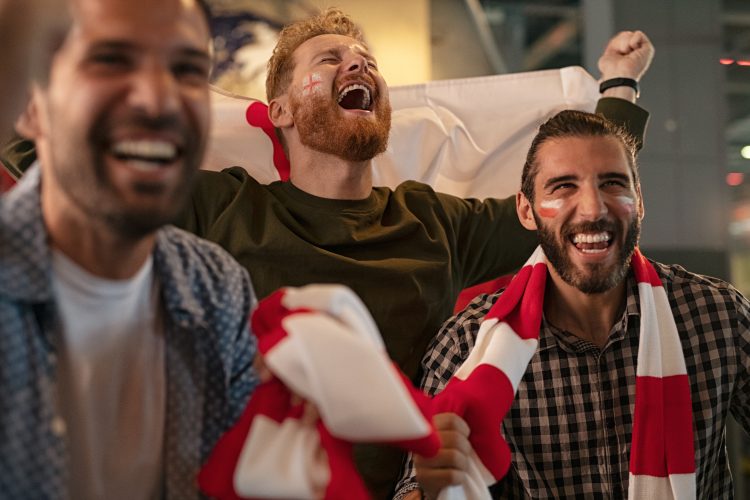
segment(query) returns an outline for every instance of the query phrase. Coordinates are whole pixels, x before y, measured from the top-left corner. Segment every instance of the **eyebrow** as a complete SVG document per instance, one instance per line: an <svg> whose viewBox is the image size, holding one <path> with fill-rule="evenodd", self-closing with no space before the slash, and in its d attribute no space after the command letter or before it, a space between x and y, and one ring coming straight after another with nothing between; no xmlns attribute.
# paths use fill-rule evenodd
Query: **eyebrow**
<svg viewBox="0 0 750 500"><path fill-rule="evenodd" d="M330 55L338 57L340 56L340 49L336 48L329 48L331 49L322 50L318 52L315 53L312 57L313 60L325 55Z"/></svg>
<svg viewBox="0 0 750 500"><path fill-rule="evenodd" d="M138 50L138 44L129 41L115 40L104 40L93 44L88 51L105 50L119 50L130 51L130 52ZM183 47L178 47L177 52L182 56L203 60L210 65L211 58L207 51L189 46L185 46Z"/></svg>
<svg viewBox="0 0 750 500"><path fill-rule="evenodd" d="M555 184L577 180L579 178L575 175L570 174L568 175L559 176L548 179L544 184L542 188L546 188Z"/></svg>
<svg viewBox="0 0 750 500"><path fill-rule="evenodd" d="M573 174L564 175L555 177L549 179L544 183L543 188L546 188L559 183L574 181L578 180L578 176ZM628 175L617 172L609 172L603 174L598 177L601 180L619 180L627 183L631 183L631 179Z"/></svg>
<svg viewBox="0 0 750 500"><path fill-rule="evenodd" d="M319 51L312 56L312 60L318 59L320 57L324 55L332 55L340 58L340 53L343 47L337 46L337 47ZM360 55L366 59L371 62L376 63L375 59L369 52L364 49L358 47L353 49Z"/></svg>
<svg viewBox="0 0 750 500"><path fill-rule="evenodd" d="M632 181L629 175L624 174L615 172L607 173L600 176L600 179L605 180L618 180L622 181L626 183L630 183Z"/></svg>

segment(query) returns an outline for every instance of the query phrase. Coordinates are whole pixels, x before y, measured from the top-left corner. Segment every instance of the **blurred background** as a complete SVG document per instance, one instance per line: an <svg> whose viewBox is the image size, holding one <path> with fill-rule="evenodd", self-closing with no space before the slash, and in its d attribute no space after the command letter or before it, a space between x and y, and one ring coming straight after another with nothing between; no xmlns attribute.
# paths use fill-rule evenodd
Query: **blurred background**
<svg viewBox="0 0 750 500"><path fill-rule="evenodd" d="M640 104L652 113L644 150L640 157L642 185L646 210L641 246L649 257L729 280L750 297L750 0L391 0L214 0L217 64L214 74L215 83L226 90L264 100L265 65L281 26L332 4L344 9L361 24L381 70L390 85L403 85L428 81L581 65L598 78L596 62L607 40L619 30L643 30L656 46L656 58L642 82ZM738 498L750 498L750 440L734 425L730 425L728 438Z"/></svg>

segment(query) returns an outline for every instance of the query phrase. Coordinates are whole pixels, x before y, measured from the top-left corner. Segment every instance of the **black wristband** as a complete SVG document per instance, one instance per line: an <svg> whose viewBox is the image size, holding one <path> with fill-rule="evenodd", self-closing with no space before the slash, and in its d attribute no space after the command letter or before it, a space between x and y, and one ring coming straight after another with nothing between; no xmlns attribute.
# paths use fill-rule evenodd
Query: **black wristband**
<svg viewBox="0 0 750 500"><path fill-rule="evenodd" d="M636 93L636 97L639 97L640 93L638 82L634 79L622 77L619 77L606 80L600 83L599 92L602 93L608 89L621 86L626 86L634 89Z"/></svg>

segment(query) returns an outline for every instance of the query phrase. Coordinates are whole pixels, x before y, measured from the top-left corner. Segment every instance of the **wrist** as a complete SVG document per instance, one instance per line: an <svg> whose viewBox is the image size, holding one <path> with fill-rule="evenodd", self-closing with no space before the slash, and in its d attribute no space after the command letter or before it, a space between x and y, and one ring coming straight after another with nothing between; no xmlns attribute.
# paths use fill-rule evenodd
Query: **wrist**
<svg viewBox="0 0 750 500"><path fill-rule="evenodd" d="M639 86L637 80L626 77L614 77L600 80L600 92L603 97L614 97L624 99L633 102L639 97Z"/></svg>

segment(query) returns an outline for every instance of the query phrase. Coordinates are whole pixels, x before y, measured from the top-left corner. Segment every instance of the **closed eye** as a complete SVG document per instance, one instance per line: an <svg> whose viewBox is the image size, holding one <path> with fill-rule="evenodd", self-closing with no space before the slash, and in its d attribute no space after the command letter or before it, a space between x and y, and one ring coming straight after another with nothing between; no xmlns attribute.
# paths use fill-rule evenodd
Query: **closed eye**
<svg viewBox="0 0 750 500"><path fill-rule="evenodd" d="M179 78L188 78L203 81L207 81L209 76L209 69L206 65L190 62L180 62L173 65L172 70L175 75Z"/></svg>
<svg viewBox="0 0 750 500"><path fill-rule="evenodd" d="M630 185L624 181L616 180L609 180L601 183L601 189L612 192L618 192L630 189Z"/></svg>
<svg viewBox="0 0 750 500"><path fill-rule="evenodd" d="M132 66L132 58L129 54L122 52L111 52L96 52L91 54L88 58L90 64L100 68L110 69L125 68Z"/></svg>
<svg viewBox="0 0 750 500"><path fill-rule="evenodd" d="M566 183L562 183L556 184L552 186L549 192L552 193L557 192L561 190L566 190L575 188L577 186L573 183L568 183L570 182Z"/></svg>

